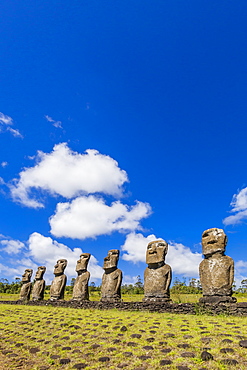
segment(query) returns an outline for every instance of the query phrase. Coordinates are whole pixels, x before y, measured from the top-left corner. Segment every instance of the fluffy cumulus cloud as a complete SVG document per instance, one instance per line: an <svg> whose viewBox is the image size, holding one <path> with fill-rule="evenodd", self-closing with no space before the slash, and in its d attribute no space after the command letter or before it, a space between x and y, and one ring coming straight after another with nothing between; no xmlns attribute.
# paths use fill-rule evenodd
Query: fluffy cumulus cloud
<svg viewBox="0 0 247 370"><path fill-rule="evenodd" d="M171 265L173 270L174 274L178 274L187 277L198 277L199 273L199 265L202 260L202 256L200 253L196 253L192 252L189 248L180 243L169 242L169 248L166 261Z"/></svg>
<svg viewBox="0 0 247 370"><path fill-rule="evenodd" d="M14 254L18 254L21 250L25 248L25 244L21 242L18 240L9 240L5 239L0 241L1 249L7 253L11 255Z"/></svg>
<svg viewBox="0 0 247 370"><path fill-rule="evenodd" d="M141 262L145 262L146 260L146 251L147 245L148 243L157 239L155 235L152 234L146 237L143 234L139 233L131 232L131 233L127 235L124 245L121 246L121 248L124 253L122 257L123 260L129 261L135 263Z"/></svg>
<svg viewBox="0 0 247 370"><path fill-rule="evenodd" d="M179 243L169 242L168 255L167 253L166 261L172 268L174 274L178 274L187 277L198 277L198 266L202 259L201 254L197 253L193 253L189 248ZM124 244L121 248L124 253L122 257L124 260L134 262L132 263L145 262L146 249L148 243L154 240L161 239L152 234L146 237L142 234L133 232L128 234Z"/></svg>
<svg viewBox="0 0 247 370"><path fill-rule="evenodd" d="M65 237L83 239L90 237L93 238L99 235L109 234L115 231L125 232L140 229L140 220L146 217L148 217L151 211L149 204L137 201L135 205L130 207L118 201L113 202L110 206L106 204L103 198L91 195L76 198L72 202L58 203L57 205L55 214L50 218L51 233L57 237Z"/></svg>
<svg viewBox="0 0 247 370"><path fill-rule="evenodd" d="M5 276L13 278L17 277L21 277L26 268L30 268L33 269L33 277L39 265L45 265L47 269L45 277L47 284L50 284L54 277L53 272L55 263L59 259L63 258L67 259L68 264L65 272L68 278L67 286L69 284L71 278L77 276L75 269L77 261L80 255L83 251L79 248L70 249L69 247L64 244L58 242L49 237L44 236L39 233L33 232L26 243L8 238L0 234L0 249L2 252L0 256L0 272ZM98 263L97 259L92 255L91 256L88 267L91 275L91 281L97 279L101 279L103 273L103 269Z"/></svg>
<svg viewBox="0 0 247 370"><path fill-rule="evenodd" d="M52 273L54 269L54 265L58 259L64 258L68 260L68 264L66 270L66 274L69 278L76 277L75 267L80 255L83 251L79 248L71 249L67 246L52 239L52 238L44 236L36 232L31 234L28 241L29 251L29 256L39 265L45 265L47 268L47 273L52 279ZM102 275L103 271L95 257L92 255L90 259L88 269L91 274L91 279L100 279Z"/></svg>
<svg viewBox="0 0 247 370"><path fill-rule="evenodd" d="M222 222L226 225L232 225L241 223L241 222L247 218L247 187L246 187L233 196L233 198L231 204L230 204L232 208L230 213L234 213L233 215L226 217Z"/></svg>
<svg viewBox="0 0 247 370"><path fill-rule="evenodd" d="M118 163L109 156L101 154L95 150L86 150L85 154L81 154L70 150L66 143L55 145L51 153L38 152L36 158L36 165L32 167L26 168L20 172L18 179L14 179L10 186L11 194L14 200L28 207L38 208L44 206L43 201L34 197L31 193L32 189L45 191L53 196L60 195L68 199L87 194L98 193L102 193L115 196L121 196L123 191L122 186L128 179L126 172L118 167Z"/></svg>
<svg viewBox="0 0 247 370"><path fill-rule="evenodd" d="M0 132L4 132L8 131L15 137L23 138L23 136L18 129L13 129L15 128L11 127L14 123L12 118L10 116L6 115L1 112L0 113Z"/></svg>
<svg viewBox="0 0 247 370"><path fill-rule="evenodd" d="M37 266L34 264L17 264L13 262L13 263L12 266L1 263L0 264L0 274L10 278L12 279L16 277L22 278L21 277L24 272L26 268L32 268L34 271ZM14 266L16 267L11 267Z"/></svg>

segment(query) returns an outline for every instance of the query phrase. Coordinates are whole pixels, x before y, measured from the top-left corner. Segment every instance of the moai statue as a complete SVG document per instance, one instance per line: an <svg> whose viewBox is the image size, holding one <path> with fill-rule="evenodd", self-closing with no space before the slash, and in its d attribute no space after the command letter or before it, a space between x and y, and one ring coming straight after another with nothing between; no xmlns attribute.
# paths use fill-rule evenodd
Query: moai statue
<svg viewBox="0 0 247 370"><path fill-rule="evenodd" d="M22 286L20 292L20 300L24 301L28 301L30 300L30 296L32 288L31 278L33 271L32 269L26 269L23 275L22 276Z"/></svg>
<svg viewBox="0 0 247 370"><path fill-rule="evenodd" d="M54 267L54 273L55 277L53 281L52 282L50 290L50 300L60 300L64 299L64 293L66 285L67 279L66 274L65 276L64 271L67 265L67 260L65 259L59 259Z"/></svg>
<svg viewBox="0 0 247 370"><path fill-rule="evenodd" d="M83 300L89 300L88 284L90 276L90 272L88 271L87 270L88 263L91 256L91 254L87 253L81 253L80 258L77 262L76 269L76 271L78 275L75 281L73 289L73 293L72 300L82 301Z"/></svg>
<svg viewBox="0 0 247 370"><path fill-rule="evenodd" d="M149 266L145 269L144 276L144 296L143 302L171 302L169 288L171 283L172 275L172 271L170 266L165 263L165 257L167 253L168 248L168 244L163 240L157 240L149 243L147 247L146 256L146 262Z"/></svg>
<svg viewBox="0 0 247 370"><path fill-rule="evenodd" d="M32 300L43 300L44 298L45 285L45 281L43 278L43 276L46 270L46 267L44 266L39 266L35 276L35 282L33 287L32 296Z"/></svg>
<svg viewBox="0 0 247 370"><path fill-rule="evenodd" d="M236 302L236 298L232 297L232 286L234 278L234 263L231 257L225 255L225 250L227 242L227 237L222 229L212 228L203 232L202 237L202 244L203 254L205 258L199 265L199 271L203 294L203 296L200 300L201 303L213 303L228 302L232 303Z"/></svg>
<svg viewBox="0 0 247 370"><path fill-rule="evenodd" d="M105 271L102 277L101 294L101 302L117 302L121 301L121 289L122 275L122 271L119 269L117 267L119 256L119 250L115 249L108 251L108 255L104 259L104 264L103 268Z"/></svg>

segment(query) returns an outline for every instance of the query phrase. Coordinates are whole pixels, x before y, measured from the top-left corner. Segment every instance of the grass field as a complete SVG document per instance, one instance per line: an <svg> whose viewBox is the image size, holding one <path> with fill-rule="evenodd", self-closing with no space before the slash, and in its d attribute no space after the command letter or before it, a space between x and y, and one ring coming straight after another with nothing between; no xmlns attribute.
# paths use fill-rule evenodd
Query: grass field
<svg viewBox="0 0 247 370"><path fill-rule="evenodd" d="M200 294L182 294L176 293L178 294L171 294L171 298L174 303L197 303L202 295ZM125 301L142 301L144 295L140 294L124 294L126 295L122 295L122 300ZM0 293L0 301L8 301L18 300L19 298L19 294L14 294ZM237 298L238 303L239 302L247 302L247 294L239 294L241 293L233 295ZM90 294L90 300L93 301L98 301L100 300L100 296L99 292L94 292ZM65 300L70 300L73 296L70 294L65 294ZM45 293L45 300L49 300L49 294Z"/></svg>
<svg viewBox="0 0 247 370"><path fill-rule="evenodd" d="M0 370L21 369L25 370L70 369L126 369L130 370L167 369L187 370L200 369L228 369L247 370L247 348L240 346L240 341L247 339L247 319L239 317L220 316L163 314L143 312L134 312L111 310L104 311L63 308L48 306L17 306L0 304ZM212 355L214 359L207 361L202 361L201 354L205 350Z"/></svg>

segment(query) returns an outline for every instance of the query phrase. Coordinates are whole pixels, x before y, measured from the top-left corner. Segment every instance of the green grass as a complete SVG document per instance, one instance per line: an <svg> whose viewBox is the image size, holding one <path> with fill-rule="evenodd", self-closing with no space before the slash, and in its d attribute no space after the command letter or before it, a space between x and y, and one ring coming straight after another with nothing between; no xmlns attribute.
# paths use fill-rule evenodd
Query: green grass
<svg viewBox="0 0 247 370"><path fill-rule="evenodd" d="M204 368L213 370L220 369L226 369L247 370L247 349L239 346L239 341L247 337L247 319L242 317L195 315L179 315L163 313L136 312L112 310L102 311L52 307L53 306L17 306L1 304L0 309L0 352L1 370L21 369L26 370L65 369L63 370L75 369L74 366L79 363L85 364L85 369L115 369L122 368L130 370L141 369L168 369L175 370L179 366L186 366L192 370ZM200 357L204 347L210 348L208 351L215 357L213 361L203 362ZM235 367L222 364L222 359L233 359L239 361ZM161 366L160 360L171 360L171 365ZM221 348L230 348L233 353L220 353ZM70 363L63 365L59 364L61 359L69 359ZM109 362L99 362L100 357L109 357ZM184 352L191 352L194 357L183 357ZM226 339L232 341L228 343L221 342ZM34 347L38 349L36 353L32 353ZM131 356L127 356L126 352L131 352ZM127 330L120 330L124 325ZM53 358L54 354L59 358Z"/></svg>
<svg viewBox="0 0 247 370"><path fill-rule="evenodd" d="M174 303L197 303L202 295L200 294L182 294L179 293L175 294L171 294L171 298ZM122 300L125 301L142 301L144 295L140 294L125 294L123 295L122 296ZM18 300L19 298L19 294L10 294L0 293L0 301L8 301ZM247 295L246 293L244 294L235 294L232 296L236 297L238 302L247 302ZM99 301L100 299L100 293L98 292L92 292L90 295L90 300L93 301ZM72 298L72 294L67 294L66 292L65 296L65 300L69 300ZM45 300L49 300L49 293L45 293Z"/></svg>

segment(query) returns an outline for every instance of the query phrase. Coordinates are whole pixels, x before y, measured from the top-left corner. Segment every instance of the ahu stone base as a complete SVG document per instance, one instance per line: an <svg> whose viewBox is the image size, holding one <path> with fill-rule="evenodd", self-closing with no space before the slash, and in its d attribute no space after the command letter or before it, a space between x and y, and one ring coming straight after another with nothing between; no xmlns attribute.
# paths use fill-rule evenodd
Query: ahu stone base
<svg viewBox="0 0 247 370"><path fill-rule="evenodd" d="M102 298L101 297L100 302L105 303L118 303L122 302L122 299L120 298L105 297L103 297L105 298Z"/></svg>
<svg viewBox="0 0 247 370"><path fill-rule="evenodd" d="M156 303L160 302L163 303L161 302L168 303L172 303L172 300L170 298L164 297L163 298L159 297L146 297L144 298L143 298L142 302L147 303L153 303L158 302Z"/></svg>
<svg viewBox="0 0 247 370"><path fill-rule="evenodd" d="M203 297L199 299L199 303L206 304L211 304L228 303L236 303L237 301L238 300L234 297L228 296L203 296Z"/></svg>
<svg viewBox="0 0 247 370"><path fill-rule="evenodd" d="M214 315L223 314L239 316L247 316L247 302L231 303L218 303L214 304L204 303L184 303L154 302L107 302L85 301L81 302L73 301L66 301L62 300L56 301L49 301L45 300L41 301L31 301L24 303L19 300L17 301L0 301L0 304L20 305L37 306L62 307L68 307L78 309L101 309L99 310L113 309L133 311L144 311L164 313L164 312L178 314L190 314L194 315L199 314L203 314Z"/></svg>

